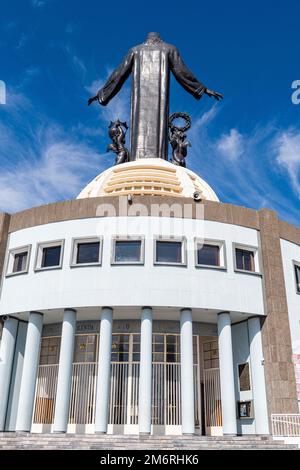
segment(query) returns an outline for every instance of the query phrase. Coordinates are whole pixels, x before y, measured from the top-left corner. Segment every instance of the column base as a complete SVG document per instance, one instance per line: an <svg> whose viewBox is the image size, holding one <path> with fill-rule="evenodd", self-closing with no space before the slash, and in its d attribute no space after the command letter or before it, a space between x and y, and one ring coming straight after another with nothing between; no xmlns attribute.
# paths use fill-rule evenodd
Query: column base
<svg viewBox="0 0 300 470"><path fill-rule="evenodd" d="M194 433L185 433L185 432L181 434L184 436L193 436L196 434Z"/></svg>
<svg viewBox="0 0 300 470"><path fill-rule="evenodd" d="M139 435L142 436L147 436L151 435L151 432L139 432Z"/></svg>
<svg viewBox="0 0 300 470"><path fill-rule="evenodd" d="M226 437L235 437L239 435L236 433L223 433L223 436Z"/></svg>
<svg viewBox="0 0 300 470"><path fill-rule="evenodd" d="M95 431L95 434L103 435L107 434L107 431Z"/></svg>

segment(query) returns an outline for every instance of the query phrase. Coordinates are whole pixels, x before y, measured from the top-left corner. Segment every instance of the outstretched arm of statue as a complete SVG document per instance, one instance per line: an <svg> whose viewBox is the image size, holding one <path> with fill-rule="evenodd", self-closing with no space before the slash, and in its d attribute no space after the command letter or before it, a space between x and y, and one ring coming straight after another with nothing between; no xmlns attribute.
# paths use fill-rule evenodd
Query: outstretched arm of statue
<svg viewBox="0 0 300 470"><path fill-rule="evenodd" d="M172 47L169 53L169 61L171 70L175 78L186 91L193 95L196 99L200 99L205 92L206 88L194 75L188 67L184 63L177 48Z"/></svg>
<svg viewBox="0 0 300 470"><path fill-rule="evenodd" d="M170 67L177 81L182 85L185 90L193 95L197 99L201 98L203 94L207 94L209 97L213 97L218 100L222 99L223 97L220 93L216 92L205 87L194 75L184 63L177 48L173 47L171 50L169 55Z"/></svg>
<svg viewBox="0 0 300 470"><path fill-rule="evenodd" d="M218 101L223 98L223 95L215 91L208 89L206 89L205 92L209 97L213 97Z"/></svg>
<svg viewBox="0 0 300 470"><path fill-rule="evenodd" d="M110 76L104 86L100 89L96 95L88 100L88 105L98 100L101 105L106 106L113 97L118 93L129 76L130 75L133 63L133 52L134 51L130 50L123 61L120 65Z"/></svg>
<svg viewBox="0 0 300 470"><path fill-rule="evenodd" d="M90 98L89 98L88 102L88 106L92 104L94 101L98 100L98 95L96 95L94 96Z"/></svg>

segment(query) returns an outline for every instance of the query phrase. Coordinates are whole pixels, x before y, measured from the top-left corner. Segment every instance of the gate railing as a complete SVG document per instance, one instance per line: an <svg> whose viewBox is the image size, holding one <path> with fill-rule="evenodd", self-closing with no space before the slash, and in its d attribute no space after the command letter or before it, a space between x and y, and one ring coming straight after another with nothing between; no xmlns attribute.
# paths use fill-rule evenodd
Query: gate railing
<svg viewBox="0 0 300 470"><path fill-rule="evenodd" d="M177 426L181 424L181 398L180 375L180 363L153 363L152 368L152 425L158 425ZM139 363L113 362L111 368L110 402L109 407L109 424L121 425L130 424L138 424L139 380L139 373L140 367ZM95 420L95 411L97 376L97 362L84 362L82 363L74 363L72 369L71 396L69 414L69 424L93 424ZM40 365L38 371L35 404L33 423L46 424L52 424L54 420L55 403L57 386L58 365ZM195 401L195 412L196 426L200 421L200 402L198 368L194 365Z"/></svg>
<svg viewBox="0 0 300 470"><path fill-rule="evenodd" d="M180 365L176 363L153 363L152 368L152 425L164 425L175 426L181 424L181 400L180 377Z"/></svg>
<svg viewBox="0 0 300 470"><path fill-rule="evenodd" d="M273 436L277 437L300 437L300 414L272 414L271 417L272 428L272 432Z"/></svg>
<svg viewBox="0 0 300 470"><path fill-rule="evenodd" d="M204 386L205 408L205 424L207 428L216 427L221 427L222 425L221 395L219 369L208 369L204 371Z"/></svg>
<svg viewBox="0 0 300 470"><path fill-rule="evenodd" d="M34 412L33 423L46 424L52 424L54 419L54 415L56 395L57 384L58 370L58 365L40 365L38 371L36 390L35 405Z"/></svg>
<svg viewBox="0 0 300 470"><path fill-rule="evenodd" d="M90 424L94 423L95 417L96 386L97 382L97 362L83 362L81 363L73 363L72 377L71 394L69 417L69 424Z"/></svg>

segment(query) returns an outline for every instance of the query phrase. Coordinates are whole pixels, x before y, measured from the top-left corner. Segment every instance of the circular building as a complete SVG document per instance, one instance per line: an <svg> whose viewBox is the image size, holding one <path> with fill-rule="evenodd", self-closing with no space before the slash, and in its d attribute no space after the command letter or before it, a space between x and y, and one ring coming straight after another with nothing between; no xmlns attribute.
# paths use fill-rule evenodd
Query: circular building
<svg viewBox="0 0 300 470"><path fill-rule="evenodd" d="M2 326L0 377L0 429L5 431L90 433L235 435L240 434L264 435L277 432L280 421L298 413L300 341L299 319L300 303L300 230L278 219L277 214L267 208L257 211L220 202L210 186L193 172L160 159L144 159L115 166L100 174L73 200L37 207L14 214L0 214L1 262L3 269L0 303Z"/></svg>

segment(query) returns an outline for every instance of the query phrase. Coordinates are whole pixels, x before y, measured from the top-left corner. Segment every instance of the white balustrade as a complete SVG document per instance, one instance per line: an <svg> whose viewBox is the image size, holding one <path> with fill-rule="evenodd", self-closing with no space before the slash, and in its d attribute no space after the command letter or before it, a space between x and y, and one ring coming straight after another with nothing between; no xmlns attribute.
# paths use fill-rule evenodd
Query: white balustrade
<svg viewBox="0 0 300 470"><path fill-rule="evenodd" d="M272 428L272 432L273 436L278 437L300 437L300 414L272 414L271 417Z"/></svg>

